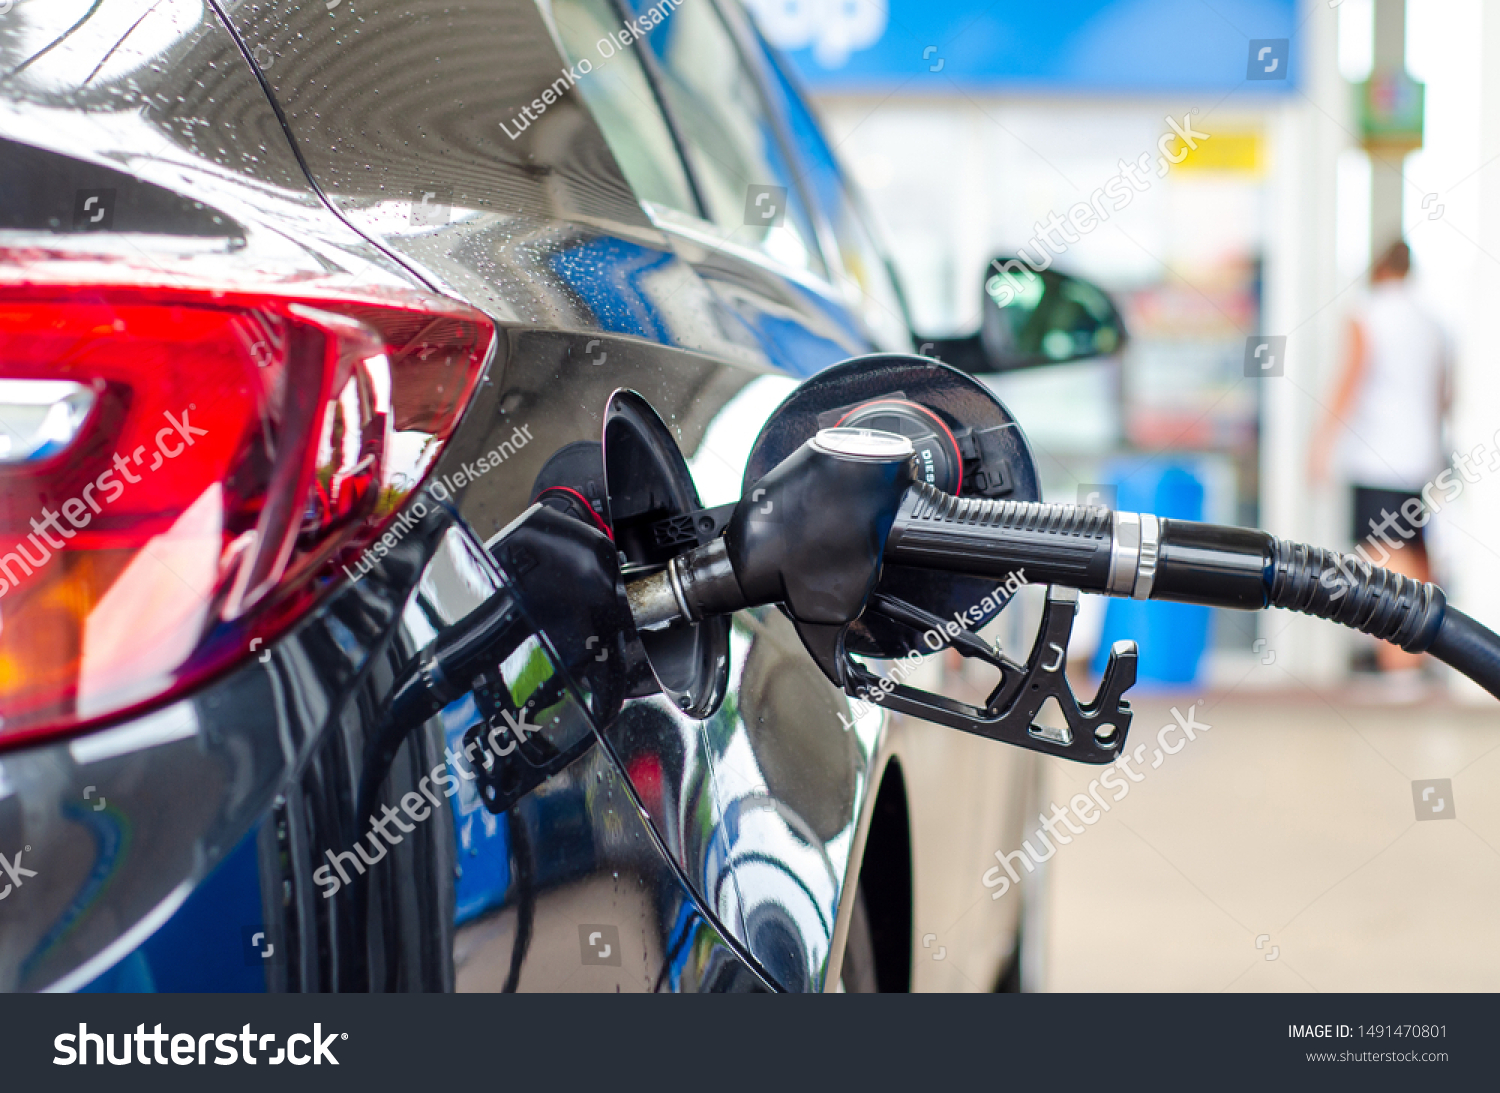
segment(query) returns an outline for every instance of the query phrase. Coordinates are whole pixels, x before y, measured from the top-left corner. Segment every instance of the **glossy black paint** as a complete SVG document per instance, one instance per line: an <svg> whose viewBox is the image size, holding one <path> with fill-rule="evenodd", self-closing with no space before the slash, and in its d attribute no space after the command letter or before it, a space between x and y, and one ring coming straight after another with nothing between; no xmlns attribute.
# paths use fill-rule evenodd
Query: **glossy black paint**
<svg viewBox="0 0 1500 1093"><path fill-rule="evenodd" d="M94 257L119 276L151 280L178 269L242 284L269 273L299 278L344 277L365 285L410 287L412 280L322 206L295 160L256 79L211 11L195 3L95 5L83 15L46 4L20 4L0 26L0 132L32 153L0 157L7 225L0 240L8 263L50 257ZM286 778L311 754L330 711L348 703L400 601L375 595L373 582L352 587L312 623L217 688L81 739L4 754L0 783L0 830L46 864L26 890L0 905L0 987L18 989L83 985L171 916L198 882L267 816ZM115 189L118 202L109 232L75 232L72 205L78 189ZM44 187L26 173L41 164Z"/></svg>
<svg viewBox="0 0 1500 1093"><path fill-rule="evenodd" d="M628 699L615 719L596 719L568 691L561 699L600 741L497 816L484 803L479 772L446 756L472 738L481 703L468 694L433 720L389 727L391 698L423 652L506 587L506 571L482 545L530 506L534 486L555 452L601 439L608 395L628 385L658 410L696 469L709 465L736 396L775 373L803 374L875 345L831 286L783 270L691 222L662 226L637 203L586 109L570 98L512 144L497 124L554 77L561 58L538 7L525 1L315 4L116 0L79 14L40 2L21 3L0 25L0 137L30 151L0 159L0 247L64 250L158 273L186 269L236 285L271 276L332 278L353 286L434 287L485 309L502 329L485 380L434 472L446 477L525 427L534 440L435 508L362 580L331 582L327 600L294 631L191 698L88 737L0 754L0 837L32 846L42 876L0 907L0 987L82 987L140 944L248 837L257 845L262 921L217 923L205 944L241 946L240 928L260 924L283 957L264 968L274 990L620 989L826 989L837 962L880 756L881 726L867 718L846 731L847 701L816 671L780 614L748 611L733 621L727 644L727 689L711 718L695 721L661 696ZM328 899L314 873L366 836L367 807L397 805L446 759L460 788L453 801ZM71 191L104 186L125 193L111 232L72 232ZM617 928L623 964L582 964L580 924ZM451 196L452 216L443 224L411 224L410 206L435 189ZM77 811L87 786L108 797L113 835Z"/></svg>

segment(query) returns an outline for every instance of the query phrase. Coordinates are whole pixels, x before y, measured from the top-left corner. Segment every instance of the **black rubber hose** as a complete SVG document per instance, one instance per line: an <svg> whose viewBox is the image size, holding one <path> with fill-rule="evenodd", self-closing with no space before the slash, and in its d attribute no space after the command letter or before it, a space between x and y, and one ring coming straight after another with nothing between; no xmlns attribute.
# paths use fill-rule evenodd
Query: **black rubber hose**
<svg viewBox="0 0 1500 1093"><path fill-rule="evenodd" d="M1327 619L1393 643L1412 653L1428 651L1438 633L1446 611L1446 598L1440 588L1364 562L1361 558L1276 538L1272 547L1272 562L1266 573L1267 604Z"/></svg>
<svg viewBox="0 0 1500 1093"><path fill-rule="evenodd" d="M1437 633L1427 651L1430 655L1454 668L1483 687L1491 694L1500 697L1500 637L1458 609L1448 606Z"/></svg>
<svg viewBox="0 0 1500 1093"><path fill-rule="evenodd" d="M1272 537L1264 531L1162 519L1151 598L1242 609L1285 608L1335 622L1417 653L1428 652L1500 697L1500 637L1449 605L1441 588L1369 564L1361 558ZM885 561L996 578L1021 570L1029 582L1063 584L1086 591L1108 592L1115 513L1102 509L1038 503L957 498L919 483L907 491L885 547Z"/></svg>
<svg viewBox="0 0 1500 1093"><path fill-rule="evenodd" d="M1396 644L1412 653L1426 652L1471 679L1500 699L1500 636L1449 604L1441 588L1368 564L1355 555L1344 555L1283 540L1274 540L1274 564L1269 572L1270 604L1332 620Z"/></svg>

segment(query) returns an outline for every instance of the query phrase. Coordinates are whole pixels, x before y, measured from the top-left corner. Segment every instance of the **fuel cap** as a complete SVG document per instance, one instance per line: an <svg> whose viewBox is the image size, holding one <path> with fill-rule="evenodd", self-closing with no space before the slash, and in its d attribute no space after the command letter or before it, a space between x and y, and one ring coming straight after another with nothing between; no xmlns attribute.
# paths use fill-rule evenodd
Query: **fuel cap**
<svg viewBox="0 0 1500 1093"><path fill-rule="evenodd" d="M909 438L898 433L867 428L835 427L819 430L812 442L814 447L823 452L842 458L864 461L885 462L910 459L917 451Z"/></svg>
<svg viewBox="0 0 1500 1093"><path fill-rule="evenodd" d="M945 492L957 494L961 491L963 479L962 457L953 433L939 417L926 407L908 400L891 398L877 400L857 406L837 421L838 431L878 431L884 434L898 434L907 440L918 459L917 478Z"/></svg>

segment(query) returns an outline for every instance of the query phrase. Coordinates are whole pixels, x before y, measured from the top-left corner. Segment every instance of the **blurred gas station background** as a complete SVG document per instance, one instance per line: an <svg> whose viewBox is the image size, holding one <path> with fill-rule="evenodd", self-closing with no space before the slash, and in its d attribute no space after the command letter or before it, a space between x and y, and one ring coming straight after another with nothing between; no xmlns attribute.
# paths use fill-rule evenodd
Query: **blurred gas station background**
<svg viewBox="0 0 1500 1093"><path fill-rule="evenodd" d="M1035 254L1034 234L1142 163L1109 220L1077 228L1052 266L1105 287L1122 310L1131 339L1118 355L988 377L1029 433L1049 501L1079 502L1098 492L1122 509L1258 526L1295 540L1351 549L1349 483L1312 481L1308 453L1344 354L1348 320L1368 287L1372 257L1403 236L1412 248L1413 283L1451 341L1455 400L1444 451L1490 443L1500 420L1500 376L1490 338L1500 283L1500 0L1075 0L1045 5L966 0L747 0L767 38L790 57L887 238L917 330L936 339L974 331L988 262L997 255ZM1500 809L1485 803L1500 778L1500 721L1489 697L1445 669L1416 704L1392 705L1360 668L1372 651L1358 635L1287 612L1253 615L1085 598L1072 666L1085 676L1116 637L1142 640L1136 738L1150 742L1176 706L1215 726L1074 847L1058 848L1045 898L1028 895L1026 947L1046 954L1030 985L1055 989L1493 989L1500 953L1486 927L1500 894ZM1476 618L1500 624L1500 477L1482 469L1427 527L1435 578ZM1089 772L1049 759L1041 801L1069 801ZM1414 787L1431 778L1449 779L1448 823L1427 824ZM917 927L945 945L966 925L923 921Z"/></svg>
<svg viewBox="0 0 1500 1093"><path fill-rule="evenodd" d="M1132 338L1119 356L1000 375L993 385L1027 428L1051 500L1077 501L1080 487L1115 486L1119 507L1260 526L1290 538L1350 549L1347 490L1337 481L1316 488L1307 476L1308 447L1340 362L1347 320L1367 285L1371 256L1403 235L1413 248L1414 281L1455 344L1457 401L1450 446L1465 451L1493 436L1497 385L1487 339L1500 239L1500 174L1480 169L1500 152L1500 73L1481 68L1487 40L1500 43L1500 8L1471 0L1078 0L1044 6L955 0L749 0L765 35L790 57L887 237L917 330L938 338L975 330L987 261L1029 247L1036 230L1147 157L1127 205L1071 242L1052 267L1090 279L1114 295ZM1334 687L1346 679L1360 640L1308 619L1206 613L1151 604L1135 621L1175 635L1172 651L1144 652L1144 675L1166 683L1233 682L1270 647L1309 684ZM1500 483L1484 478L1437 516L1429 533L1440 580L1481 618L1499 618ZM1282 368L1247 376L1247 339L1286 338ZM1171 122L1210 136L1184 150ZM1093 604L1093 639L1117 635ZM1159 174L1160 148L1176 159Z"/></svg>

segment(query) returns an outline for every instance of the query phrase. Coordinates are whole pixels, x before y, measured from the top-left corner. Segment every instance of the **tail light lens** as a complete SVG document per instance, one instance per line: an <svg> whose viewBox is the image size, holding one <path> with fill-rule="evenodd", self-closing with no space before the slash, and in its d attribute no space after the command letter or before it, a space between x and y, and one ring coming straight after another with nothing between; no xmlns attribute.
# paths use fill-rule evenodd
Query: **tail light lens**
<svg viewBox="0 0 1500 1093"><path fill-rule="evenodd" d="M431 467L479 379L495 330L481 313L434 297L320 296L305 288L256 292L49 282L31 265L25 282L0 287L0 747L86 725L180 692L250 654L296 620L374 538Z"/></svg>

